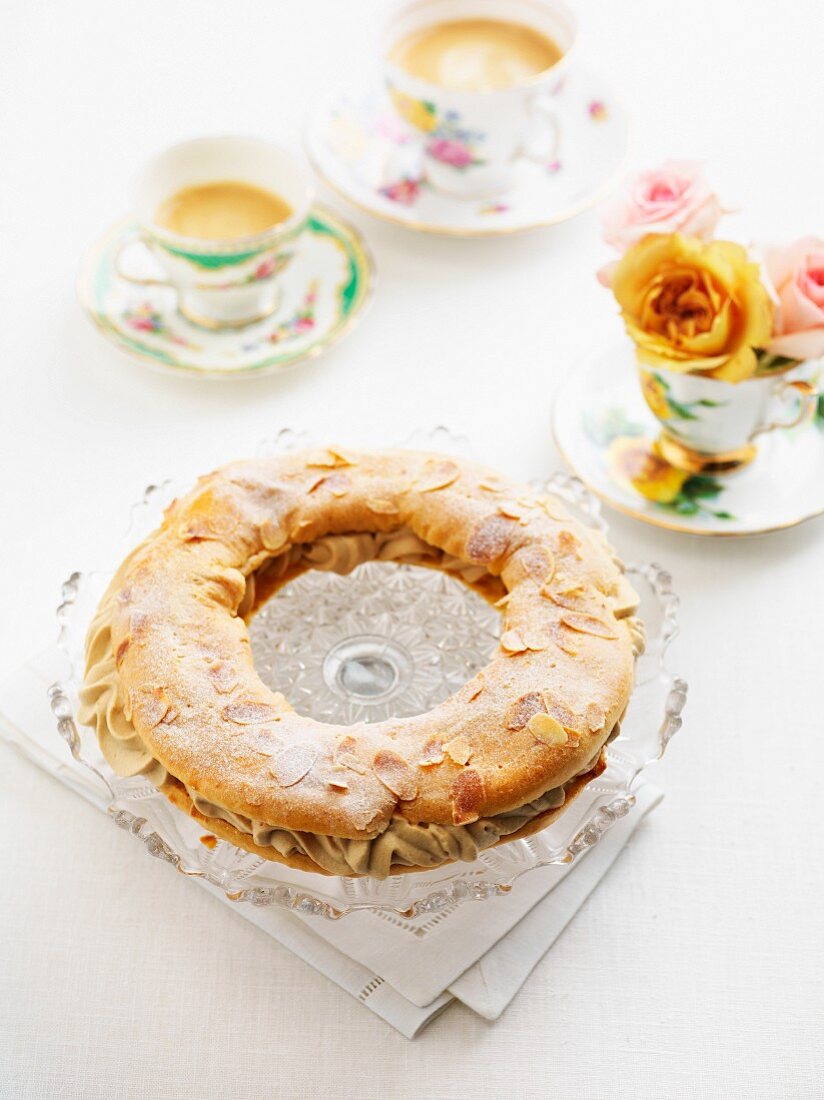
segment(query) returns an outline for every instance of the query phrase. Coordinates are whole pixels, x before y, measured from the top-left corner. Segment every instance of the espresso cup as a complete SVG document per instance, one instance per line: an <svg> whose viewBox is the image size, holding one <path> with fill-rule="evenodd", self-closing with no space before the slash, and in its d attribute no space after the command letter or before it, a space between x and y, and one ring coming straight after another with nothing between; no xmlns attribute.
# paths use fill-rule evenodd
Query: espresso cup
<svg viewBox="0 0 824 1100"><path fill-rule="evenodd" d="M414 0L401 8L388 22L381 38L385 83L394 108L420 135L425 176L436 189L458 196L477 197L501 194L514 185L518 160L524 156L545 164L557 159L562 135L562 93L577 35L577 20L561 0ZM485 90L454 89L414 75L392 60L393 48L405 39L440 24L475 19L492 20L528 28L557 46L562 54L551 66L518 84Z"/></svg>
<svg viewBox="0 0 824 1100"><path fill-rule="evenodd" d="M192 322L212 329L241 327L271 315L279 304L278 276L291 261L297 241L306 224L314 194L309 170L301 158L286 149L255 138L236 136L198 138L174 146L152 158L140 172L134 185L133 210L137 227L131 239L125 243L116 261L119 275L130 282L148 286L170 286L176 290L180 312ZM289 217L260 232L230 239L201 239L183 236L157 223L157 214L165 201L184 190L229 179L274 193L292 208ZM160 272L158 277L135 274L133 251L148 251Z"/></svg>
<svg viewBox="0 0 824 1100"><path fill-rule="evenodd" d="M663 429L658 441L661 453L673 465L691 472L725 472L741 467L751 460L756 452L755 440L767 432L794 427L813 416L817 402L815 387L795 375L789 376L793 368L731 383L693 373L683 373L641 365L638 369L643 398Z"/></svg>

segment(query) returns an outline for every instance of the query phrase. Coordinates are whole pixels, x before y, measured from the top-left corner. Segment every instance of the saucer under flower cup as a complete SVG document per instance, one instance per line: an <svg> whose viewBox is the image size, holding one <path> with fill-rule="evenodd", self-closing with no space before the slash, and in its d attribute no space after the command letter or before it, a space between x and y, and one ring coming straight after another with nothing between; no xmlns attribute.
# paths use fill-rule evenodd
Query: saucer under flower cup
<svg viewBox="0 0 824 1100"><path fill-rule="evenodd" d="M277 271L278 303L274 314L242 327L213 329L199 324L181 312L178 291L151 278L155 272L149 256L145 256L146 270L124 273L128 243L134 240L137 226L132 218L122 220L94 243L85 256L78 279L78 298L92 321L115 346L150 366L195 376L240 377L276 372L318 355L352 329L370 299L374 275L373 262L359 232L331 210L316 205L311 208L302 232L290 245L290 262ZM250 281L271 279L271 261L265 256L248 274ZM134 281L144 273L146 282Z"/></svg>
<svg viewBox="0 0 824 1100"><path fill-rule="evenodd" d="M523 155L513 164L510 185L499 194L482 197L461 196L437 189L428 178L419 130L402 120L385 90L377 87L332 92L314 107L305 130L305 144L313 166L326 183L353 204L375 216L414 230L457 236L503 235L563 222L595 204L610 190L624 169L628 138L627 118L601 79L578 68L559 76L558 96L563 102L563 122L556 149L544 162ZM443 119L443 127L455 129L456 119Z"/></svg>
<svg viewBox="0 0 824 1100"><path fill-rule="evenodd" d="M576 367L555 395L552 424L555 442L565 462L593 492L613 508L655 526L697 535L728 536L757 534L789 527L824 513L824 417L818 407L814 416L803 418L808 400L806 384L797 390L794 383L802 381L802 368L764 382L769 386L782 386L785 406L781 420L788 423L798 419L796 426L777 428L759 436L751 460L728 474L706 467L692 469L670 445L679 431L692 441L701 415L717 416L722 410L716 405L701 405L706 398L699 394L694 405L684 390L673 391L669 377L652 368L642 368L649 375L642 393L634 347L628 341L596 354ZM722 389L740 390L747 382Z"/></svg>

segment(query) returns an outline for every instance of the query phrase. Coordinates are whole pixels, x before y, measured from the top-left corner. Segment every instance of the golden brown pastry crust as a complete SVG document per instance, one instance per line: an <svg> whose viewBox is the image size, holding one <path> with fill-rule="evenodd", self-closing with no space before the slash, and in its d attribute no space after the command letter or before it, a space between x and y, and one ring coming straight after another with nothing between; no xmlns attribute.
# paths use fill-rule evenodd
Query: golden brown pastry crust
<svg viewBox="0 0 824 1100"><path fill-rule="evenodd" d="M512 810L571 780L597 754L626 708L633 682L633 641L625 616L632 607L621 572L602 536L576 523L558 502L472 463L414 451L352 452L333 448L232 464L200 479L193 490L168 508L162 526L129 556L112 583L111 634L125 716L153 757L190 789L229 811L282 828L364 840L382 833L395 813L414 823L463 824ZM289 547L329 535L408 528L426 542L465 562L481 565L505 585L501 647L487 668L434 710L414 718L344 727L322 724L295 713L283 695L266 689L254 670L246 624L238 613L246 592L246 577Z"/></svg>

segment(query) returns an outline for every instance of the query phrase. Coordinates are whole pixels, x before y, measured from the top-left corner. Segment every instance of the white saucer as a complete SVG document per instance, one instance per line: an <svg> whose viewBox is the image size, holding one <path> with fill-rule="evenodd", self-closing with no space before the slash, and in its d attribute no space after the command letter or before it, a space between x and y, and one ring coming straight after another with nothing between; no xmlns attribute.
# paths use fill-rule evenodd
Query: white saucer
<svg viewBox="0 0 824 1100"><path fill-rule="evenodd" d="M579 70L569 75L563 94L563 119L558 158L542 166L525 158L518 164L516 185L504 195L487 199L456 198L434 190L422 177L420 145L414 131L399 118L381 89L332 93L316 105L308 121L305 136L307 151L319 175L345 198L370 214L416 230L458 236L502 235L554 224L568 219L594 204L608 192L624 168L628 137L627 118L601 79Z"/></svg>
<svg viewBox="0 0 824 1100"><path fill-rule="evenodd" d="M758 452L752 463L732 475L688 477L673 499L665 504L648 499L621 474L621 458L639 447L645 452L658 435L660 427L642 397L637 378L633 348L629 341L597 354L576 368L556 394L553 409L553 436L565 462L595 494L613 508L649 524L676 531L709 536L744 536L788 528L824 512L824 419L817 417L813 422L794 429L774 431L758 440ZM648 492L661 483L660 479L646 482Z"/></svg>
<svg viewBox="0 0 824 1100"><path fill-rule="evenodd" d="M329 209L314 206L290 266L278 275L282 293L277 311L268 318L240 329L213 331L194 324L178 313L176 291L166 286L138 286L118 275L114 264L123 244L133 236L135 226L130 218L119 222L91 247L83 260L77 284L80 301L93 323L115 346L150 365L179 373L210 377L259 375L278 371L316 356L351 329L371 297L374 274L373 262L360 235L351 225Z"/></svg>

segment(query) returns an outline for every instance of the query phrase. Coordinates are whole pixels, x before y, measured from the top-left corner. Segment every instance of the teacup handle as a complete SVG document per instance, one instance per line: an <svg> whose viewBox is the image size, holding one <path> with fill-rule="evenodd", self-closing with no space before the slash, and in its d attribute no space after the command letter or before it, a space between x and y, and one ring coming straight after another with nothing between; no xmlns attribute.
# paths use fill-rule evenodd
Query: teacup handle
<svg viewBox="0 0 824 1100"><path fill-rule="evenodd" d="M121 242L115 254L113 265L118 277L134 285L143 286L154 286L169 287L173 286L172 282L166 278L144 277L133 275L122 267L122 260L125 252L136 245L140 247L152 257L153 262L156 262L149 244L139 229L133 229L125 240Z"/></svg>
<svg viewBox="0 0 824 1100"><path fill-rule="evenodd" d="M538 94L531 101L529 107L533 123L540 122L551 132L551 142L549 147L536 148L536 143L533 137L528 138L521 150L521 155L543 166L557 159L560 140L560 127L557 108L554 98L545 94Z"/></svg>
<svg viewBox="0 0 824 1100"><path fill-rule="evenodd" d="M782 380L777 382L772 392L773 401L785 402L788 397L801 395L801 403L799 412L789 421L783 421L777 418L766 422L760 425L753 434L753 438L777 429L787 429L795 427L812 419L816 409L818 398L818 393L815 387L807 381L799 380Z"/></svg>

